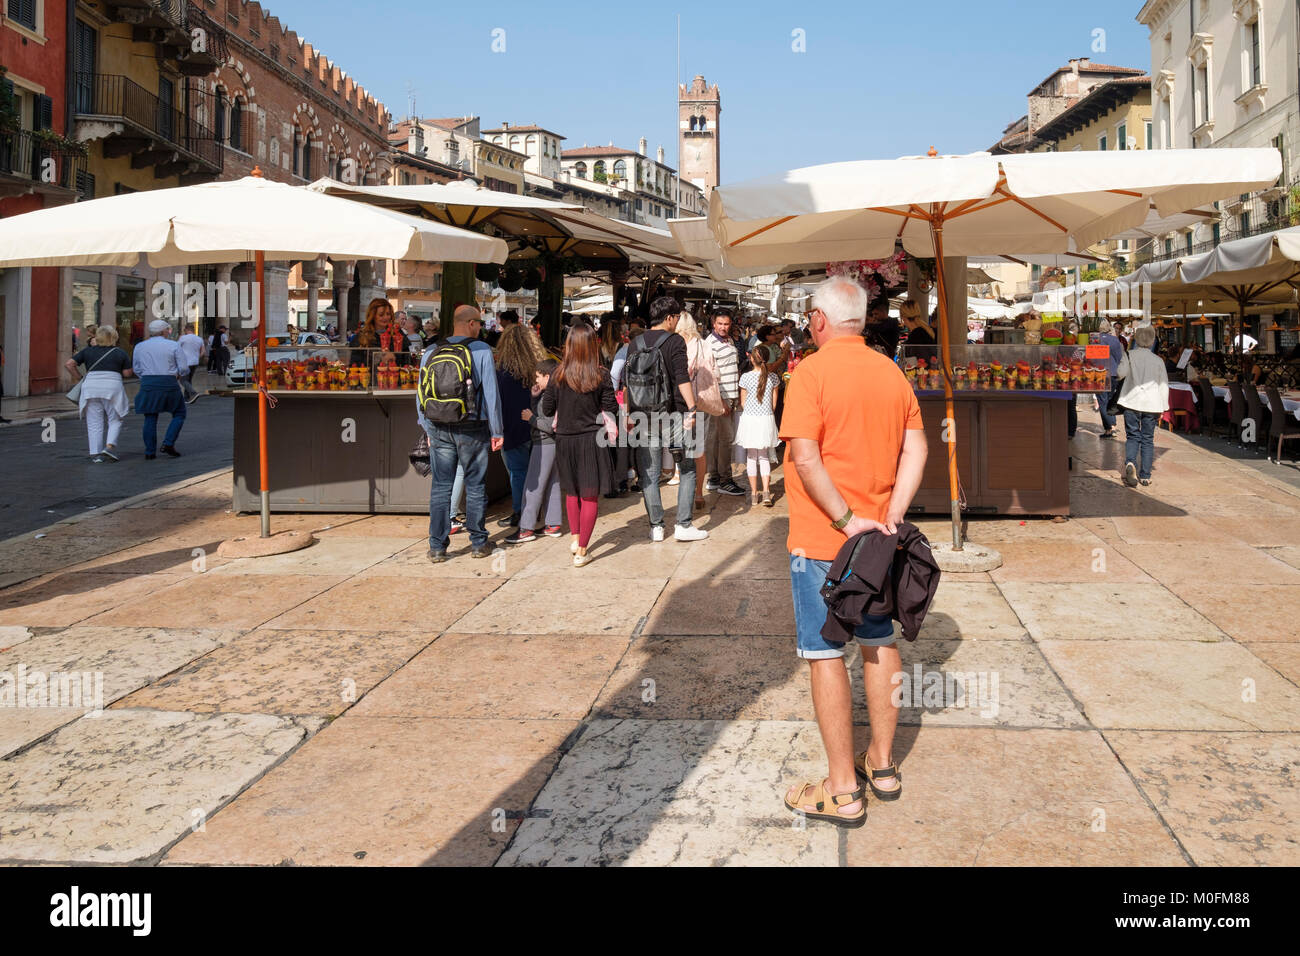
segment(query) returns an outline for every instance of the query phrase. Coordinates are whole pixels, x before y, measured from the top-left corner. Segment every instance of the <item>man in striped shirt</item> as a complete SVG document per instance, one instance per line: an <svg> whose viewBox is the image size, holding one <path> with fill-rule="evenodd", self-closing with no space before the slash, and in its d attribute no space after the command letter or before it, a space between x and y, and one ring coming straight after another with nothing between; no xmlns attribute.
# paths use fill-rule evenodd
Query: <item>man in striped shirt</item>
<svg viewBox="0 0 1300 956"><path fill-rule="evenodd" d="M720 311L714 315L711 332L706 341L713 353L719 374L720 393L727 409L724 414L710 416L705 450L708 473L705 489L733 496L743 496L746 492L736 484L732 476L733 449L735 430L735 412L739 402L739 354L736 344L730 335L732 318L728 312Z"/></svg>

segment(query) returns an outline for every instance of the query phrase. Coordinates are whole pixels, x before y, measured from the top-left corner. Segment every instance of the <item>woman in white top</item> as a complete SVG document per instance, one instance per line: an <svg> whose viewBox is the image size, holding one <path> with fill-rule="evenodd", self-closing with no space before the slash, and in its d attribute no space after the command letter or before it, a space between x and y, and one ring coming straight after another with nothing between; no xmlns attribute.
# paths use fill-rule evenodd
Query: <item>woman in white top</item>
<svg viewBox="0 0 1300 956"><path fill-rule="evenodd" d="M1119 362L1115 376L1123 381L1118 403L1125 410L1126 458L1124 481L1128 486L1151 485L1154 436L1159 419L1169 407L1169 387L1164 361L1151 351L1156 339L1155 329L1148 325L1135 330L1131 348Z"/></svg>
<svg viewBox="0 0 1300 956"><path fill-rule="evenodd" d="M123 349L117 347L118 334L115 327L103 324L95 333L93 343L78 352L64 364L70 372L75 372L79 363L87 369L80 391L79 412L86 420L90 456L93 463L119 462L116 448L123 419L130 409L124 386L124 377L132 375L131 360Z"/></svg>
<svg viewBox="0 0 1300 956"><path fill-rule="evenodd" d="M770 491L770 470L772 451L780 441L775 416L776 395L781 379L780 374L770 368L775 350L772 346L759 344L750 353L752 368L741 376L739 383L742 412L736 434L736 442L746 452L746 471L750 486L752 504L760 504L758 485L761 476L762 490L761 503L768 508L774 504Z"/></svg>

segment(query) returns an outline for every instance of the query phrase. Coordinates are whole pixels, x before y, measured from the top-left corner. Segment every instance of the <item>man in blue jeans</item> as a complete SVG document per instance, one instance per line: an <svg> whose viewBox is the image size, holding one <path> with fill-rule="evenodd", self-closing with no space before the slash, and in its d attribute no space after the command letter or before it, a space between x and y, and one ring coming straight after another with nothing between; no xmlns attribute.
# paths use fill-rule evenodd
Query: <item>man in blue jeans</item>
<svg viewBox="0 0 1300 956"><path fill-rule="evenodd" d="M466 513L466 529L469 533L472 558L485 558L491 553L485 524L486 502L485 480L488 466L489 451L499 451L503 444L503 422L492 349L477 339L482 323L480 311L473 306L461 305L454 311L454 333L445 340L450 343L468 342L473 366L472 373L476 395L476 412L470 419L453 425L430 422L418 409L419 422L429 436L431 475L429 558L434 563L446 562L450 528L450 503L458 465L464 470ZM431 356L433 348L426 351L422 364Z"/></svg>
<svg viewBox="0 0 1300 956"><path fill-rule="evenodd" d="M1111 392L1119 382L1116 376L1118 365L1124 354L1124 348L1118 337L1114 335L1112 327L1106 319L1099 323L1100 343L1109 346L1109 355L1104 363L1107 373L1107 392L1096 396L1099 413L1103 427L1100 438L1112 438L1117 420L1107 412Z"/></svg>

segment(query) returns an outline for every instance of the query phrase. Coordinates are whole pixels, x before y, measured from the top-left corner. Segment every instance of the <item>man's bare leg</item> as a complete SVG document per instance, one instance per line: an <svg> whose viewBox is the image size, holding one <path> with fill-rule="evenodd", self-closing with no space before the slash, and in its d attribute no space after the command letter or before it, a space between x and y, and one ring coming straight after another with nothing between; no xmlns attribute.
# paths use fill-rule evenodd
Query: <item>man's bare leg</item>
<svg viewBox="0 0 1300 956"><path fill-rule="evenodd" d="M810 660L812 693L816 716L829 764L828 786L832 795L851 793L859 787L853 763L852 716L852 699L848 673L842 658ZM859 812L861 800L837 807L839 813L850 816ZM797 785L789 791L788 799L795 800L798 789Z"/></svg>
<svg viewBox="0 0 1300 956"><path fill-rule="evenodd" d="M892 746L898 720L898 708L894 706L892 696L896 685L893 681L894 675L902 670L897 644L884 647L861 646L864 674L864 685L871 731L871 737L867 753L870 767L879 770L888 768L892 762ZM875 783L878 789L884 791L896 790L902 783L896 778L882 778Z"/></svg>

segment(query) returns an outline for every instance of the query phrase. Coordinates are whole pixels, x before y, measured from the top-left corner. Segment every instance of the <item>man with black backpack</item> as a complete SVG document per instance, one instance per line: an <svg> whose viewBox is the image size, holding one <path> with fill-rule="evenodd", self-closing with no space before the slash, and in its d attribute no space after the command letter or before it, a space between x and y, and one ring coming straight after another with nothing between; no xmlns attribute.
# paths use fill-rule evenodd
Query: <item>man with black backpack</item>
<svg viewBox="0 0 1300 956"><path fill-rule="evenodd" d="M664 515L659 488L662 452L666 447L678 462L680 477L674 538L679 541L693 541L708 537L707 531L690 526L697 480L694 448L687 453L687 444L695 446L695 398L688 370L686 342L674 332L683 307L671 296L661 296L650 302L650 330L637 337L629 347L622 377L632 433L629 437L651 528L651 541L664 540Z"/></svg>
<svg viewBox="0 0 1300 956"><path fill-rule="evenodd" d="M431 476L429 559L436 564L447 560L450 526L450 502L458 465L464 470L467 529L470 537L472 558L485 558L491 553L485 523L487 501L485 483L490 451L500 450L503 444L503 422L492 349L477 338L482 325L480 311L471 305L460 305L453 314L454 334L424 351L417 390L417 408L420 423L429 436Z"/></svg>

